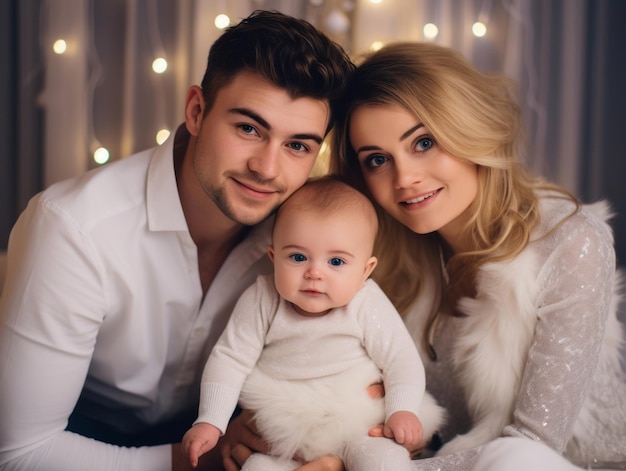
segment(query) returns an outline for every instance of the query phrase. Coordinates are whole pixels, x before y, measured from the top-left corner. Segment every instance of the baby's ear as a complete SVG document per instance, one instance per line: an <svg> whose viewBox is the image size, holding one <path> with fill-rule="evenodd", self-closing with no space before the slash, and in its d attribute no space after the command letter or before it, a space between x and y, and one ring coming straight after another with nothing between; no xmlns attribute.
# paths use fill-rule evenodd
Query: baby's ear
<svg viewBox="0 0 626 471"><path fill-rule="evenodd" d="M373 256L367 261L364 272L363 281L364 281L370 276L377 264L377 258Z"/></svg>
<svg viewBox="0 0 626 471"><path fill-rule="evenodd" d="M267 249L268 256L273 263L274 261L274 251L273 246L269 245Z"/></svg>

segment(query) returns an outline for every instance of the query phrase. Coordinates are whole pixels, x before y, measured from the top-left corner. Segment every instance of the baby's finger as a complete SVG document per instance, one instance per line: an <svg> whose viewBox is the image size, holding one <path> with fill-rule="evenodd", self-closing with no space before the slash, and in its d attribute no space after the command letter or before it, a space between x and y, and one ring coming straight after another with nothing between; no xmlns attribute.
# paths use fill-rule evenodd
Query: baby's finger
<svg viewBox="0 0 626 471"><path fill-rule="evenodd" d="M189 461L194 468L197 467L199 459L200 453L200 445L197 441L192 441L187 450L187 454Z"/></svg>

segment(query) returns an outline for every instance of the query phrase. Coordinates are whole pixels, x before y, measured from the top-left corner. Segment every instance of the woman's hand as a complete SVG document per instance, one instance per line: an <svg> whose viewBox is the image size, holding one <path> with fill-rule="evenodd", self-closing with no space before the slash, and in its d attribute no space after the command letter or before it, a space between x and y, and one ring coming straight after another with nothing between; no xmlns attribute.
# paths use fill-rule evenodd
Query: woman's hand
<svg viewBox="0 0 626 471"><path fill-rule="evenodd" d="M217 446L221 451L221 455L224 468L228 471L238 471L246 460L255 452L268 454L269 448L265 441L259 435L254 425L253 416L252 412L243 409L240 415L230 422L226 433L221 439Z"/></svg>

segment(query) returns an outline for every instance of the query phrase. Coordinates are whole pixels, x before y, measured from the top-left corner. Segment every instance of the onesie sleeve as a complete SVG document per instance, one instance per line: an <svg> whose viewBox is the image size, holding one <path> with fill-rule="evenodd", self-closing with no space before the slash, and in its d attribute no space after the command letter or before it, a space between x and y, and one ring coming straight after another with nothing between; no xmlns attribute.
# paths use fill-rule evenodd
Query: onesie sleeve
<svg viewBox="0 0 626 471"><path fill-rule="evenodd" d="M425 374L424 367L416 347L402 319L396 309L377 284L369 278L366 283L367 295L363 297L362 302L359 306L359 318L363 327L364 337L364 346L368 354L382 372L385 391L386 417L397 411L404 410L418 414L425 391Z"/></svg>
<svg viewBox="0 0 626 471"><path fill-rule="evenodd" d="M238 301L226 327L212 351L206 364L202 374L199 416L195 423L204 422L213 424L224 433L230 418L236 406L243 383L257 362L265 343L265 339L271 320L271 313L275 312L278 301L278 296L274 289L269 276L260 276L255 283L246 289Z"/></svg>

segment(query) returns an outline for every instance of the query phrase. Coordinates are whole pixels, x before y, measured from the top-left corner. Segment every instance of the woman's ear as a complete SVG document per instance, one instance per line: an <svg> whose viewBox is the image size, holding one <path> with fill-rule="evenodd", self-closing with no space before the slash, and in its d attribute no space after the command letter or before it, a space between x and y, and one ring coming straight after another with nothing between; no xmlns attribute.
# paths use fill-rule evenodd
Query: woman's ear
<svg viewBox="0 0 626 471"><path fill-rule="evenodd" d="M367 261L364 272L363 281L368 280L366 279L370 276L377 264L377 259L374 255Z"/></svg>
<svg viewBox="0 0 626 471"><path fill-rule="evenodd" d="M185 120L187 129L192 136L198 136L205 110L205 103L201 88L194 85L189 88L187 92L185 106Z"/></svg>

